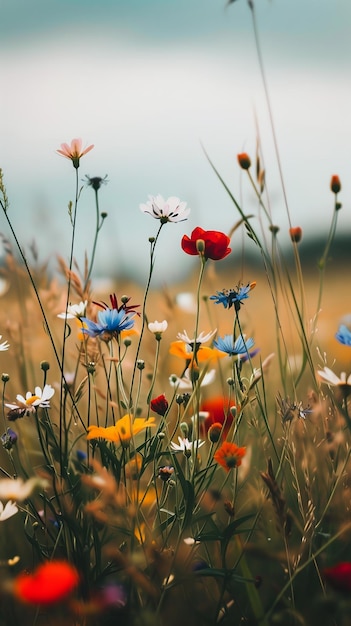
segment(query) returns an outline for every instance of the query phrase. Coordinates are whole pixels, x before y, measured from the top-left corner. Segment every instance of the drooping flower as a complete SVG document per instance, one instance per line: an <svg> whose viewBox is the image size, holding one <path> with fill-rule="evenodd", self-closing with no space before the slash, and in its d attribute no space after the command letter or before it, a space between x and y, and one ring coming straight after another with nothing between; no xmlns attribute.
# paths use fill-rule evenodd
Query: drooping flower
<svg viewBox="0 0 351 626"><path fill-rule="evenodd" d="M246 455L246 447L238 447L235 443L224 441L219 449L215 452L214 456L214 460L224 468L228 472L232 469L240 466L242 462L242 458Z"/></svg>
<svg viewBox="0 0 351 626"><path fill-rule="evenodd" d="M246 355L253 346L255 341L251 338L244 340L241 334L234 342L233 335L224 335L224 338L219 338L214 341L214 346L219 350L231 356L237 356Z"/></svg>
<svg viewBox="0 0 351 626"><path fill-rule="evenodd" d="M323 576L328 583L335 589L349 594L351 590L351 562L341 562L332 567L326 568L322 571Z"/></svg>
<svg viewBox="0 0 351 626"><path fill-rule="evenodd" d="M206 259L219 260L223 259L231 252L231 248L229 248L230 238L222 232L209 230L209 231L204 230L199 226L192 231L190 239L187 235L184 235L181 241L181 247L187 254L196 256L200 254L202 256Z"/></svg>
<svg viewBox="0 0 351 626"><path fill-rule="evenodd" d="M0 351L7 351L9 349L10 345L8 342L9 341L5 341L1 343L0 344ZM2 335L0 335L0 340L2 339Z"/></svg>
<svg viewBox="0 0 351 626"><path fill-rule="evenodd" d="M140 204L141 211L150 215L155 219L159 219L162 225L168 222L179 222L184 221L187 219L190 212L190 208L186 208L186 202L182 202L179 198L171 196L165 201L161 195L153 196L150 195L146 204Z"/></svg>
<svg viewBox="0 0 351 626"><path fill-rule="evenodd" d="M211 426L216 423L221 423L223 437L226 438L233 422L233 416L231 410L230 412L229 400L221 396L214 396L201 402L200 411L206 413L206 417L203 423L203 427L207 435Z"/></svg>
<svg viewBox="0 0 351 626"><path fill-rule="evenodd" d="M105 439L105 440L120 444L126 448L129 444L131 439L141 431L149 427L155 427L155 418L151 417L147 419L141 418L133 418L130 414L126 414L116 422L114 426L105 428L97 426L89 426L87 438L89 440L99 438Z"/></svg>
<svg viewBox="0 0 351 626"><path fill-rule="evenodd" d="M80 318L84 325L82 332L92 337L102 337L108 340L111 338L116 337L123 331L132 329L134 325L134 319L135 313L126 314L124 310L111 309L107 308L102 311L99 311L97 315L98 321L94 322L85 317Z"/></svg>
<svg viewBox="0 0 351 626"><path fill-rule="evenodd" d="M150 406L152 410L153 411L159 415L164 416L167 411L169 405L167 400L164 394L162 394L157 397L151 400L150 405Z"/></svg>
<svg viewBox="0 0 351 626"><path fill-rule="evenodd" d="M345 324L341 324L335 336L338 341L342 344L347 346L351 346L351 332Z"/></svg>
<svg viewBox="0 0 351 626"><path fill-rule="evenodd" d="M86 154L94 148L93 144L82 150L82 138L76 138L71 141L71 145L64 143L61 144L61 148L56 151L59 154L71 160L75 169L79 169L80 158Z"/></svg>
<svg viewBox="0 0 351 626"><path fill-rule="evenodd" d="M73 304L68 305L67 309L67 313L63 312L57 315L58 318L65 319L76 319L74 318L80 319L85 316L86 313L87 301L86 299L84 302L82 301L78 304Z"/></svg>
<svg viewBox="0 0 351 626"><path fill-rule="evenodd" d="M25 412L21 415L17 415L17 417L23 417L24 414L29 414L35 411L39 407L48 409L50 406L50 400L55 392L54 388L50 385L46 384L42 391L41 387L37 386L36 385L34 393L27 391L25 398L22 394L17 394L16 398L20 405L14 404L10 404L6 403L5 406L13 411L24 410ZM7 418L11 421L17 418L11 418L10 414Z"/></svg>
<svg viewBox="0 0 351 626"><path fill-rule="evenodd" d="M216 295L212 295L209 299L214 301L216 305L217 304L222 304L226 308L230 308L234 305L235 310L239 311L244 299L248 299L250 291L256 286L256 282L252 282L244 286L238 286L237 288L229 289L224 289L221 291L217 291Z"/></svg>
<svg viewBox="0 0 351 626"><path fill-rule="evenodd" d="M33 477L24 482L21 478L12 479L10 478L5 478L0 480L0 499L4 500L19 501L25 500L32 494L34 490L46 488L48 483L44 480L36 477Z"/></svg>
<svg viewBox="0 0 351 626"><path fill-rule="evenodd" d="M187 438L182 438L178 436L179 445L173 442L170 443L171 450L175 452L179 452L180 451L185 452L190 451L190 453L192 449L197 449L204 445L205 441L200 440L189 441L189 439Z"/></svg>
<svg viewBox="0 0 351 626"><path fill-rule="evenodd" d="M0 522L5 520L11 517L17 513L19 509L18 508L15 503L9 500L6 504L5 507L1 501L0 502Z"/></svg>
<svg viewBox="0 0 351 626"><path fill-rule="evenodd" d="M14 593L17 598L25 603L32 604L51 605L59 602L67 598L77 586L79 582L79 575L77 569L72 565L66 561L54 560L40 564L32 574L22 573L14 580Z"/></svg>

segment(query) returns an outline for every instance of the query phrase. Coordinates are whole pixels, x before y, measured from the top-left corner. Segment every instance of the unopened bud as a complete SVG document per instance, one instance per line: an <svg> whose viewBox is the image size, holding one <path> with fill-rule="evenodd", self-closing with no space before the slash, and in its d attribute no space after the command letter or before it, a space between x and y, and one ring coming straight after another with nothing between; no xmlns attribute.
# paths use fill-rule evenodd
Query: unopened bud
<svg viewBox="0 0 351 626"><path fill-rule="evenodd" d="M333 175L331 178L330 187L331 191L335 194L339 193L341 189L341 183L338 175Z"/></svg>
<svg viewBox="0 0 351 626"><path fill-rule="evenodd" d="M251 164L251 160L248 154L246 153L241 153L237 155L238 162L241 168L245 170L247 170L250 168Z"/></svg>
<svg viewBox="0 0 351 626"><path fill-rule="evenodd" d="M302 237L302 229L299 227L293 227L289 229L289 231L290 237L292 242L297 243L298 243L301 241Z"/></svg>
<svg viewBox="0 0 351 626"><path fill-rule="evenodd" d="M199 254L202 255L204 254L205 250L205 242L203 239L199 239L197 240L196 241L196 248Z"/></svg>

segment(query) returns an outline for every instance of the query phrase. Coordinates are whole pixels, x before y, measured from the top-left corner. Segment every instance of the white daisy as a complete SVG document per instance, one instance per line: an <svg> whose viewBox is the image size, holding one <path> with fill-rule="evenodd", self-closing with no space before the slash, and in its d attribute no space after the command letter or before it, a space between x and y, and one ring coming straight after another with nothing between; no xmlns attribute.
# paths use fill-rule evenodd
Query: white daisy
<svg viewBox="0 0 351 626"><path fill-rule="evenodd" d="M189 337L186 331L177 334L177 338L183 341L189 345L193 347L194 343L199 344L205 343L211 339L216 333L217 329L213 330L215 331L210 331L210 332L206 334L202 332L196 337L196 341L195 342L195 338L191 339Z"/></svg>
<svg viewBox="0 0 351 626"><path fill-rule="evenodd" d="M177 375L172 375L169 377L169 381L172 387L179 389L186 390L191 390L193 387L193 383L191 380L189 369L187 369L184 374L182 378L175 376ZM216 370L212 369L204 375L201 381L201 387L206 386L212 383L215 379L216 374Z"/></svg>
<svg viewBox="0 0 351 626"><path fill-rule="evenodd" d="M68 305L67 310L67 315L64 311L56 316L62 319L71 319L84 317L86 313L87 301L86 299L84 302L82 301L78 304Z"/></svg>
<svg viewBox="0 0 351 626"><path fill-rule="evenodd" d="M318 370L318 374L322 380L322 382L325 382L333 386L351 385L351 373L346 379L346 372L341 372L340 377L339 377L331 370L327 366L322 370Z"/></svg>
<svg viewBox="0 0 351 626"><path fill-rule="evenodd" d="M28 410L34 410L35 407L50 408L50 403L49 401L55 392L54 388L50 385L46 384L42 390L40 386L36 386L34 394L28 390L25 397L21 394L17 394L16 398L21 406L14 404L6 404L5 407L12 409L16 409L24 407L28 408Z"/></svg>
<svg viewBox="0 0 351 626"><path fill-rule="evenodd" d="M10 345L7 341L5 341L0 344L0 351L5 351L9 349ZM2 339L2 335L0 335L0 340Z"/></svg>
<svg viewBox="0 0 351 626"><path fill-rule="evenodd" d="M179 445L173 442L170 443L171 449L176 452L181 451L185 452L186 451L190 451L193 449L197 449L204 445L205 441L200 440L196 440L189 442L188 438L182 438L178 436Z"/></svg>
<svg viewBox="0 0 351 626"><path fill-rule="evenodd" d="M17 513L19 509L18 508L14 502L10 501L7 502L5 506L4 506L2 502L0 500L0 522L5 520L11 517Z"/></svg>
<svg viewBox="0 0 351 626"><path fill-rule="evenodd" d="M12 501L22 501L28 498L36 488L44 488L48 485L47 481L39 478L34 477L24 482L22 478L13 479L9 478L1 479L0 482L0 499Z"/></svg>
<svg viewBox="0 0 351 626"><path fill-rule="evenodd" d="M155 196L149 196L149 201L145 204L140 204L140 208L142 212L149 214L156 219L160 219L161 223L185 221L190 213L190 208L186 208L186 202L182 202L179 198L171 196L166 200L160 195Z"/></svg>

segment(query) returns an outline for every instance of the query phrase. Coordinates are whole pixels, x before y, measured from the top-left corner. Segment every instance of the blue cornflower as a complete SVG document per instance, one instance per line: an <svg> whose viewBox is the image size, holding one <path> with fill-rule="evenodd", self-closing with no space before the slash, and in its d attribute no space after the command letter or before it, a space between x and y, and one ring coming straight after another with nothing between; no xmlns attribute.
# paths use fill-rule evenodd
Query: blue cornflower
<svg viewBox="0 0 351 626"><path fill-rule="evenodd" d="M241 335L234 342L233 336L228 334L223 337L225 338L219 338L213 342L214 347L221 351L226 353L230 356L235 356L246 355L251 348L252 348L254 344L254 340L251 338L245 341Z"/></svg>
<svg viewBox="0 0 351 626"><path fill-rule="evenodd" d="M217 291L216 295L210 296L209 300L214 300L216 304L223 304L224 308L230 308L234 305L235 310L239 311L243 300L248 299L250 290L256 286L255 281L244 286L237 286L237 288L228 289L224 289L221 291Z"/></svg>
<svg viewBox="0 0 351 626"><path fill-rule="evenodd" d="M338 341L342 344L344 345L351 346L351 331L345 326L347 325L340 325L338 330L335 336Z"/></svg>
<svg viewBox="0 0 351 626"><path fill-rule="evenodd" d="M130 314L126 314L123 309L120 310L107 308L98 312L98 322L94 322L84 317L80 318L84 325L82 332L92 337L96 337L108 333L114 336L118 335L122 331L131 329L134 325L134 320L132 319L136 313Z"/></svg>

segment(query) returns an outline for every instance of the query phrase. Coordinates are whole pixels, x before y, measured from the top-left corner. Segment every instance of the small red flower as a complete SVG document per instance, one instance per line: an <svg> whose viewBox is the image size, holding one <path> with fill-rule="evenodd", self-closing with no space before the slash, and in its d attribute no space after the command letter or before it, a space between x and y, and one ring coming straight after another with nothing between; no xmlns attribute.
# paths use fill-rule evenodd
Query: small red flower
<svg viewBox="0 0 351 626"><path fill-rule="evenodd" d="M51 605L61 601L67 597L77 586L79 582L79 575L75 567L66 561L56 561L41 563L31 575L24 572L18 575L14 582L14 594L23 602L33 604Z"/></svg>
<svg viewBox="0 0 351 626"><path fill-rule="evenodd" d="M213 424L219 423L223 426L222 437L226 438L233 422L233 416L229 409L228 400L219 395L202 402L200 409L201 412L207 412L208 414L204 421L205 434L208 434L209 430Z"/></svg>
<svg viewBox="0 0 351 626"><path fill-rule="evenodd" d="M325 579L334 589L345 592L351 592L351 562L341 562L334 566L329 568L325 568L322 573Z"/></svg>
<svg viewBox="0 0 351 626"><path fill-rule="evenodd" d="M221 232L212 230L206 231L199 226L192 231L190 239L187 235L183 236L181 243L182 250L190 255L202 255L206 259L220 260L226 257L231 252L231 248L229 248L230 238L225 234Z"/></svg>
<svg viewBox="0 0 351 626"><path fill-rule="evenodd" d="M289 231L290 237L292 242L298 243L301 241L302 237L302 231L301 227L293 227L289 229Z"/></svg>
<svg viewBox="0 0 351 626"><path fill-rule="evenodd" d="M151 400L150 405L150 406L152 410L153 411L159 415L164 416L168 408L168 402L164 394L161 395Z"/></svg>

